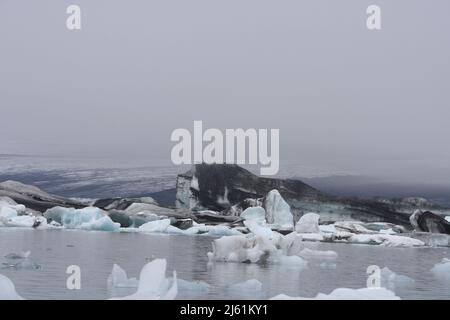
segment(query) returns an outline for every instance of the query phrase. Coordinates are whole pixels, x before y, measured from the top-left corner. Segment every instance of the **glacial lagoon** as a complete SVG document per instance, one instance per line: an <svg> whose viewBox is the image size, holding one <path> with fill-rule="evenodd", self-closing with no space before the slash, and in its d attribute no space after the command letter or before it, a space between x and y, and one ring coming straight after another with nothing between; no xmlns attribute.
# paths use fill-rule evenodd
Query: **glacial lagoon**
<svg viewBox="0 0 450 320"><path fill-rule="evenodd" d="M275 264L259 264L208 262L207 252L212 250L212 241L216 238L200 235L195 236L71 230L39 230L16 228L0 228L0 273L11 279L15 285L18 293L26 299L104 299L129 295L135 292L136 288L108 288L107 279L115 263L126 271L129 277L139 277L140 271L144 265L155 258L163 258L168 261L167 273L169 277L175 269L179 278L198 285L179 286L178 299L267 299L282 293L290 296L313 297L320 293L327 294L337 288L365 288L368 276L366 272L369 265L376 265L381 268L386 267L398 274L414 279L413 283L395 283L391 288L401 299L450 299L450 280L437 278L430 270L444 258L450 258L450 247L434 248L430 247L408 248L336 243L304 242L307 248L318 250L333 250L339 255L336 259L318 258L309 258L306 269L291 265ZM31 250L29 258L39 268L12 268L8 266L9 260L4 257L11 253L18 253ZM68 290L65 284L69 275L65 271L69 265L78 265L81 270L81 290ZM256 279L262 284L261 288L253 285L233 286L251 279Z"/></svg>

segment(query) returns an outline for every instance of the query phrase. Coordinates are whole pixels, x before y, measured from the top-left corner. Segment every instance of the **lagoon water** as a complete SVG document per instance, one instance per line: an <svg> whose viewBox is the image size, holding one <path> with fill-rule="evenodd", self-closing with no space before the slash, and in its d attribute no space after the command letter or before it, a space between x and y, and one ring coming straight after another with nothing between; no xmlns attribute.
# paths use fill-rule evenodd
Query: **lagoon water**
<svg viewBox="0 0 450 320"><path fill-rule="evenodd" d="M41 268L37 270L0 269L0 273L9 277L14 283L19 294L28 299L102 299L134 293L135 289L129 288L111 291L107 287L107 279L115 262L127 271L129 277L138 277L142 266L154 258L165 258L168 262L168 277L175 269L179 278L190 281L199 279L211 285L209 291L193 290L180 290L179 299L264 299L283 293L293 296L313 297L318 293L329 293L337 287L359 288L365 287L367 277L366 270L369 265L387 266L394 272L416 279L413 285L394 289L396 294L404 299L450 299L450 283L436 278L429 270L444 257L450 258L450 248L393 248L376 246L323 243L307 243L307 247L322 250L333 250L339 254L336 260L309 259L307 269L289 266L267 264L219 263L208 264L207 252L211 250L212 238L204 236L165 235L151 234L99 232L71 230L38 230L11 228L0 228L0 264L9 262L4 256L11 252L31 251L30 259L39 264ZM81 290L67 290L66 285L67 275L66 268L70 265L78 265L81 269ZM262 284L262 291L232 290L231 285L250 279L258 279Z"/></svg>

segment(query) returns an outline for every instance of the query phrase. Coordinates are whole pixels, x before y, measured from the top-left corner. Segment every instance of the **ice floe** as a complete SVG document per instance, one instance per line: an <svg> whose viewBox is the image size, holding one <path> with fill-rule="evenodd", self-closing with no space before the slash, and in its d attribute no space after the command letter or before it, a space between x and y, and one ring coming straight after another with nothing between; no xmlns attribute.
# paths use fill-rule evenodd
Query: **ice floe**
<svg viewBox="0 0 450 320"><path fill-rule="evenodd" d="M7 277L1 274L0 275L0 300L23 300L23 298L17 293L14 285L12 281Z"/></svg>
<svg viewBox="0 0 450 320"><path fill-rule="evenodd" d="M388 289L393 290L400 288L408 287L409 286L414 285L415 281L415 280L409 277L395 273L387 267L385 267L380 270L381 276L381 286Z"/></svg>
<svg viewBox="0 0 450 320"><path fill-rule="evenodd" d="M306 213L300 218L295 227L295 231L299 233L320 233L319 224L320 215L319 215L315 213Z"/></svg>
<svg viewBox="0 0 450 320"><path fill-rule="evenodd" d="M246 209L241 213L240 217L246 220L254 220L260 223L266 223L266 212L263 207L257 206L255 207L250 207Z"/></svg>
<svg viewBox="0 0 450 320"><path fill-rule="evenodd" d="M294 225L292 212L291 213L289 204L283 199L278 190L274 189L269 192L265 197L263 206L264 206L266 213L266 217L267 223L271 224L281 229L287 229L292 230Z"/></svg>
<svg viewBox="0 0 450 320"><path fill-rule="evenodd" d="M105 211L95 207L90 207L79 209L60 207L54 207L46 211L44 215L48 220L55 221L68 229L96 230L101 231L118 231L120 228L120 224L112 221L107 215Z"/></svg>
<svg viewBox="0 0 450 320"><path fill-rule="evenodd" d="M450 259L444 258L443 259L440 263L437 263L431 270L432 273L439 279L447 281L450 281Z"/></svg>
<svg viewBox="0 0 450 320"><path fill-rule="evenodd" d="M131 288L138 287L139 281L135 278L128 278L127 274L119 265L115 264L114 263L112 271L107 280L107 284L108 288Z"/></svg>
<svg viewBox="0 0 450 320"><path fill-rule="evenodd" d="M155 259L144 266L141 271L140 274L137 292L131 295L119 298L113 298L120 300L171 300L175 299L178 293L177 284L176 272L173 273L173 278L167 278L165 277L167 263L165 259ZM121 277L124 276L122 272Z"/></svg>
<svg viewBox="0 0 450 320"><path fill-rule="evenodd" d="M372 244L391 247L418 247L426 245L420 240L408 237L395 235L379 234L353 234L347 241L351 243L366 244Z"/></svg>

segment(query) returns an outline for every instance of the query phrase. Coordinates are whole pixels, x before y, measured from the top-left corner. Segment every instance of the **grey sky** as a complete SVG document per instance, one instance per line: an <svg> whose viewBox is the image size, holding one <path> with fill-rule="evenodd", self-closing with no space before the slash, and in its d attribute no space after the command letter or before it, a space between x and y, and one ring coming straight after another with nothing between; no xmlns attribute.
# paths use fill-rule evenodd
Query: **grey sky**
<svg viewBox="0 0 450 320"><path fill-rule="evenodd" d="M98 0L46 1L0 0L0 153L103 155L169 159L171 150L170 133L180 127L192 128L193 120L203 120L205 127L230 128L279 128L281 160L294 160L301 164L365 174L383 175L411 181L425 179L429 182L450 183L450 110L449 106L450 82L449 1L311 0L190 0L152 1ZM382 31L369 32L365 27L366 7L377 3L382 9ZM65 9L70 4L79 4L82 10L82 31L67 31Z"/></svg>

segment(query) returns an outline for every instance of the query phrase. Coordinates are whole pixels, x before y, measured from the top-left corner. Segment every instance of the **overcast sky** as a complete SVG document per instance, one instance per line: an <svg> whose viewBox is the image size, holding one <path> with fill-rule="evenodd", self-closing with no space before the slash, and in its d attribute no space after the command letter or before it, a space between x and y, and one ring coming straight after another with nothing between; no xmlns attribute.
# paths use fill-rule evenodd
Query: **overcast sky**
<svg viewBox="0 0 450 320"><path fill-rule="evenodd" d="M226 128L279 128L281 160L295 161L299 164L350 172L450 184L450 82L449 1L375 0L307 0L145 0L139 1L97 0L47 1L0 0L0 153L120 156L169 159L171 147L170 134L176 128L192 128L194 120L203 120L205 127ZM382 9L382 31L369 31L366 27L366 7L377 3ZM80 5L82 12L82 31L66 30L66 7L70 4Z"/></svg>

